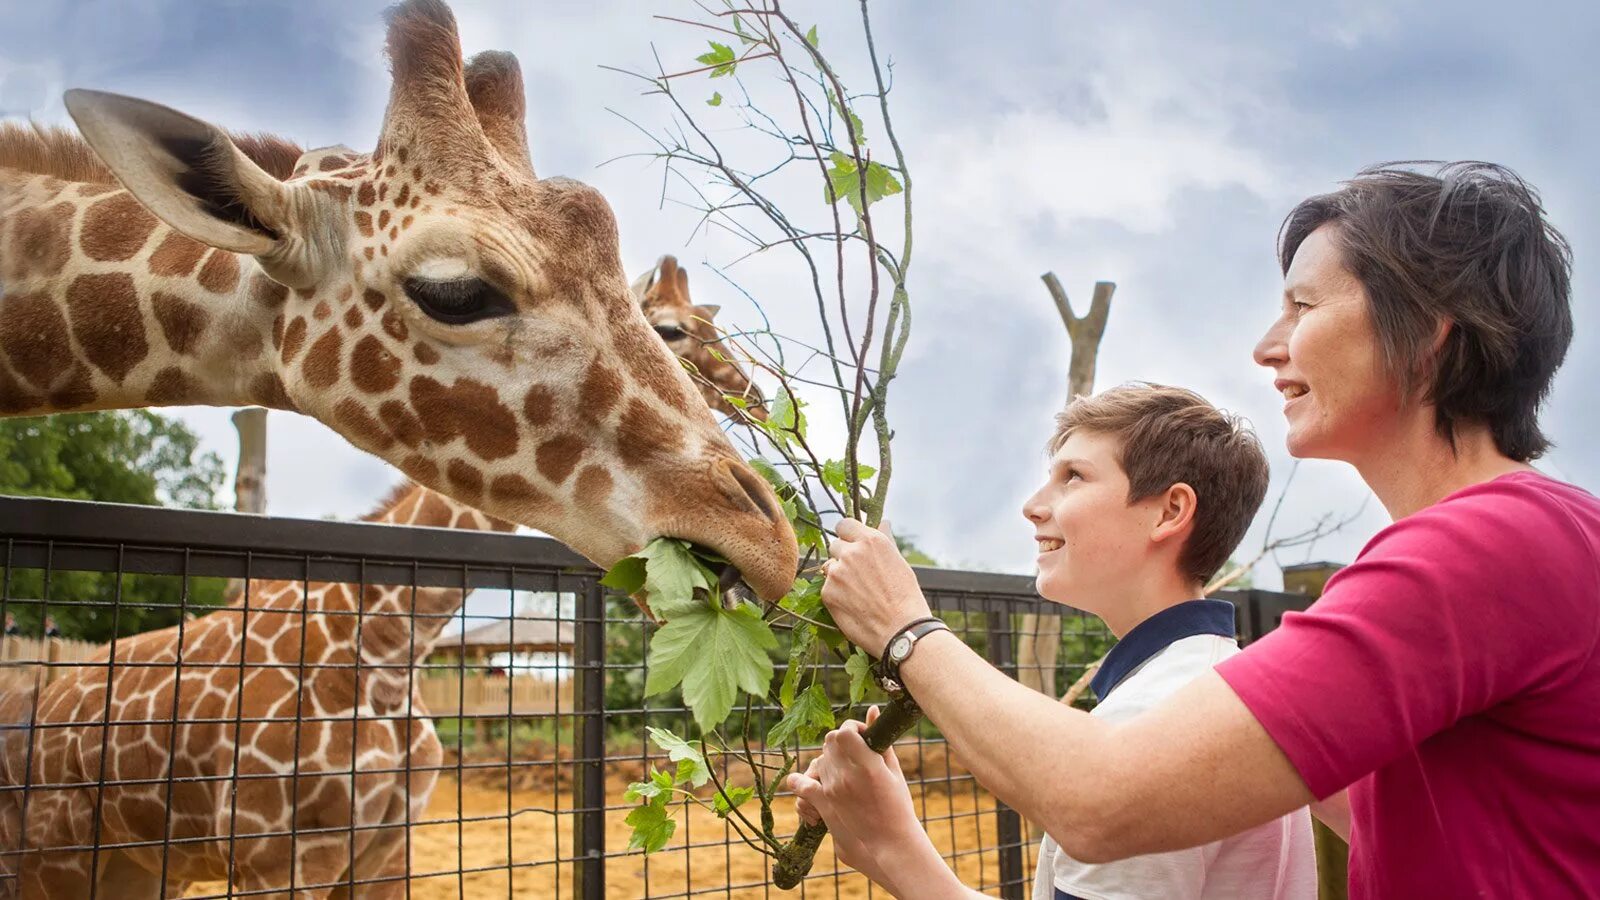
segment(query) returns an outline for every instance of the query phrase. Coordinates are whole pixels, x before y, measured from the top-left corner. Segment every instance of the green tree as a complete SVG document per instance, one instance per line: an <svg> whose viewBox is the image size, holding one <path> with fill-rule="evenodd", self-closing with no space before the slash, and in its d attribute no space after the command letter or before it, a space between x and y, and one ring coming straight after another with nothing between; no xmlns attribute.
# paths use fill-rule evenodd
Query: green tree
<svg viewBox="0 0 1600 900"><path fill-rule="evenodd" d="M145 409L0 420L0 493L201 509L217 509L216 494L225 480L225 469L216 454L199 452L199 438L181 422ZM39 634L45 614L52 616L63 637L99 641L177 624L184 606L207 607L221 604L224 583L222 579L163 576L130 575L119 578L113 573L49 571L49 597L45 597L45 573L35 568L10 571L5 606L24 634Z"/></svg>

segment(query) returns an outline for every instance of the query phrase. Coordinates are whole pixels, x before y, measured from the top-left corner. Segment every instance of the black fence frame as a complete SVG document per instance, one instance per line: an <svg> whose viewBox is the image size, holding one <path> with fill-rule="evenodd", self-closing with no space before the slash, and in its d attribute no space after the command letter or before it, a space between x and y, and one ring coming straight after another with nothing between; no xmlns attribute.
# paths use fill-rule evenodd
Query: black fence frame
<svg viewBox="0 0 1600 900"><path fill-rule="evenodd" d="M572 896L589 900L606 896L606 860L619 853L607 849L606 828L606 747L607 607L607 593L598 583L601 572L567 548L549 539L493 533L265 517L50 499L0 496L0 564L7 573L19 569L284 580L569 592L576 595L572 660L573 708L565 712L576 720L572 754L574 807L572 856L554 860L573 864ZM1014 678L1017 672L1015 616L1030 612L1053 612L1084 618L1084 613L1042 602L1027 576L920 568L917 576L936 611L983 615L989 661ZM995 799L995 826L998 850L1001 896L1026 897L1032 877L1025 864L1033 844L1019 815ZM1235 603L1241 641L1247 642L1274 628L1286 609L1303 609L1310 601L1299 595L1247 590L1219 594ZM1089 660L1066 662L1080 671Z"/></svg>

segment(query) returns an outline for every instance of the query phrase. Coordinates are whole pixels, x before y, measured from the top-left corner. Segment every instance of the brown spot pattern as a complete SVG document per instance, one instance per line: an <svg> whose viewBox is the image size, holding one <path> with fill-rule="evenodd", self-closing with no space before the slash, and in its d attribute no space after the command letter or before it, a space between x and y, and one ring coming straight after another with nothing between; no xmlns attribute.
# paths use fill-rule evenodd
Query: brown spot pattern
<svg viewBox="0 0 1600 900"><path fill-rule="evenodd" d="M446 466L446 476L454 489L453 495L469 505L477 506L481 501L483 489L483 476L481 471L461 459L452 459Z"/></svg>
<svg viewBox="0 0 1600 900"><path fill-rule="evenodd" d="M372 237L373 231L372 218L370 214L364 211L359 211L354 214L354 219L360 234L364 237Z"/></svg>
<svg viewBox="0 0 1600 900"><path fill-rule="evenodd" d="M346 308L346 312L343 318L345 326L353 330L358 329L364 321L364 315L360 307L356 305L351 305Z"/></svg>
<svg viewBox="0 0 1600 900"><path fill-rule="evenodd" d="M332 313L331 307L327 301L319 301L314 308L313 315L316 320L321 321L328 319Z"/></svg>
<svg viewBox="0 0 1600 900"><path fill-rule="evenodd" d="M459 379L452 388L426 376L415 376L410 383L412 407L423 423L430 440L443 445L458 435L465 436L469 450L482 459L491 460L507 457L515 452L519 439L517 422L511 411L500 402L492 387L470 379Z"/></svg>
<svg viewBox="0 0 1600 900"><path fill-rule="evenodd" d="M580 508L591 509L603 506L608 499L613 487L613 479L609 471L599 464L592 464L585 467L579 474L575 490L575 498Z"/></svg>
<svg viewBox="0 0 1600 900"><path fill-rule="evenodd" d="M385 209L380 212L377 223L377 228L381 230L388 227L391 214L388 209Z"/></svg>
<svg viewBox="0 0 1600 900"><path fill-rule="evenodd" d="M41 397L29 391L11 377L4 368L0 368L0 413L11 414L27 412L39 407L43 401Z"/></svg>
<svg viewBox="0 0 1600 900"><path fill-rule="evenodd" d="M204 395L204 389L201 383L180 369L172 366L158 373L147 393L146 399L153 405L178 405L194 403L202 399Z"/></svg>
<svg viewBox="0 0 1600 900"><path fill-rule="evenodd" d="M95 203L86 212L80 241L83 251L92 259L103 261L117 261L129 259L141 249L159 222L129 193L122 192Z"/></svg>
<svg viewBox="0 0 1600 900"><path fill-rule="evenodd" d="M541 427L549 423L553 417L555 404L555 397L553 392L545 386L536 384L529 389L524 400L524 416L531 425L536 428Z"/></svg>
<svg viewBox="0 0 1600 900"><path fill-rule="evenodd" d="M362 206L373 206L377 201L376 191L371 181L363 181L360 185L357 192L357 201Z"/></svg>
<svg viewBox="0 0 1600 900"><path fill-rule="evenodd" d="M366 289L363 294L363 300L370 310L376 312L385 302L386 298L384 294L378 291L371 289Z"/></svg>
<svg viewBox="0 0 1600 900"><path fill-rule="evenodd" d="M396 208L404 207L410 198L410 185L408 184L403 186L395 198L394 204Z"/></svg>
<svg viewBox="0 0 1600 900"><path fill-rule="evenodd" d="M410 228L414 220L414 216L407 214L402 220L399 227L403 230Z"/></svg>
<svg viewBox="0 0 1600 900"><path fill-rule="evenodd" d="M368 246L363 248L363 253L366 260L369 261L373 260L375 255L373 247Z"/></svg>
<svg viewBox="0 0 1600 900"><path fill-rule="evenodd" d="M413 454L405 458L399 465L400 470L417 482L430 485L438 484L439 474L437 465L431 460L425 457Z"/></svg>
<svg viewBox="0 0 1600 900"><path fill-rule="evenodd" d="M152 297L153 311L169 346L175 353L188 354L194 351L210 320L210 315L204 308L173 295L158 291Z"/></svg>
<svg viewBox="0 0 1600 900"><path fill-rule="evenodd" d="M414 448L420 443L423 435L423 425L404 402L389 399L379 406L379 418L388 429L390 434L406 446Z"/></svg>
<svg viewBox="0 0 1600 900"><path fill-rule="evenodd" d="M598 421L604 418L621 399L623 388L623 381L616 371L608 367L598 358L591 363L580 389L580 407L585 417L593 421Z"/></svg>
<svg viewBox="0 0 1600 900"><path fill-rule="evenodd" d="M207 250L207 246L176 231L170 231L150 257L149 266L151 273L158 276L183 277L191 274Z"/></svg>
<svg viewBox="0 0 1600 900"><path fill-rule="evenodd" d="M318 165L318 170L324 172L332 171L344 168L348 164L348 160L344 157L339 155L330 155L323 158Z"/></svg>
<svg viewBox="0 0 1600 900"><path fill-rule="evenodd" d="M303 363L303 372L307 384L314 388L324 389L333 385L339 379L342 339L337 328L331 328L313 344Z"/></svg>
<svg viewBox="0 0 1600 900"><path fill-rule="evenodd" d="M307 321L302 317L298 316L291 321L285 331L280 359L286 364L294 359L307 335Z"/></svg>
<svg viewBox="0 0 1600 900"><path fill-rule="evenodd" d="M251 299L255 302L271 308L281 307L287 300L288 294L288 288L284 285L263 274L257 274L252 277L251 284Z"/></svg>
<svg viewBox="0 0 1600 900"><path fill-rule="evenodd" d="M424 365L432 365L438 362L441 358L439 352L429 344L423 343L414 344L413 352L414 358L420 363Z"/></svg>
<svg viewBox="0 0 1600 900"><path fill-rule="evenodd" d="M281 379L275 374L268 373L258 376L251 384L251 396L258 405L297 412L297 406L287 392Z"/></svg>
<svg viewBox="0 0 1600 900"><path fill-rule="evenodd" d="M406 342L409 337L409 330L403 319L394 308L390 308L382 317L381 323L384 332L397 341Z"/></svg>
<svg viewBox="0 0 1600 900"><path fill-rule="evenodd" d="M214 249L202 267L197 278L202 287L213 293L222 294L229 293L237 287L240 275L240 269L237 256L229 251Z"/></svg>
<svg viewBox="0 0 1600 900"><path fill-rule="evenodd" d="M339 403L335 410L335 416L347 436L359 446L370 451L381 452L393 446L394 440L361 403L353 398L346 398Z"/></svg>
<svg viewBox="0 0 1600 900"><path fill-rule="evenodd" d="M355 345L351 361L351 377L357 388L368 393L386 393L399 383L401 360L394 354L374 335L366 335Z"/></svg>
<svg viewBox="0 0 1600 900"><path fill-rule="evenodd" d="M562 484L575 468L585 448L585 442L574 434L562 433L540 444L536 452L536 465L540 473L550 482L557 485Z"/></svg>
<svg viewBox="0 0 1600 900"><path fill-rule="evenodd" d="M547 505L552 499L530 482L518 475L507 474L495 477L491 482L489 490L491 498L499 503L527 507L535 507Z"/></svg>
<svg viewBox="0 0 1600 900"><path fill-rule="evenodd" d="M654 455L674 453L681 448L684 436L682 430L644 402L636 399L630 402L621 419L618 428L618 454L622 461L629 465L637 465Z"/></svg>
<svg viewBox="0 0 1600 900"><path fill-rule="evenodd" d="M273 346L275 350L281 350L284 338L284 333L286 322L286 318L284 314L280 313L274 319L272 333Z"/></svg>
<svg viewBox="0 0 1600 900"><path fill-rule="evenodd" d="M58 203L44 210L24 209L13 218L10 231L9 279L19 281L29 277L48 277L58 274L66 264L70 254L70 224L73 208L70 203Z"/></svg>
<svg viewBox="0 0 1600 900"><path fill-rule="evenodd" d="M0 344L18 375L25 381L42 391L47 390L72 365L72 353L68 340L67 324L54 303L43 297L30 295L11 295L4 298L4 315L0 315Z"/></svg>
<svg viewBox="0 0 1600 900"><path fill-rule="evenodd" d="M263 348L263 335L251 320L237 319L229 327L227 337L229 347L237 354L239 359L246 361L254 360L260 356Z"/></svg>
<svg viewBox="0 0 1600 900"><path fill-rule="evenodd" d="M146 357L149 349L144 333L144 324L140 313L138 295L131 276L125 273L82 275L74 280L67 290L67 304L73 332L89 362L120 384L131 369Z"/></svg>

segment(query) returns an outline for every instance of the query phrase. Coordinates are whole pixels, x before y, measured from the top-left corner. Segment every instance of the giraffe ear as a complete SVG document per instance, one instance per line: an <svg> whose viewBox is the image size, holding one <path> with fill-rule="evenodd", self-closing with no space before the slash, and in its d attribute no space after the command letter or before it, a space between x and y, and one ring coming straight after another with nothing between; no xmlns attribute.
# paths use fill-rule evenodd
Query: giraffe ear
<svg viewBox="0 0 1600 900"><path fill-rule="evenodd" d="M711 304L707 305L701 305L697 306L700 316L708 321L712 321L720 310L720 304Z"/></svg>
<svg viewBox="0 0 1600 900"><path fill-rule="evenodd" d="M116 94L78 89L66 91L64 104L90 145L128 190L166 224L192 238L220 249L258 256L270 255L281 246L291 227L289 189L246 157L220 128L161 105Z"/></svg>

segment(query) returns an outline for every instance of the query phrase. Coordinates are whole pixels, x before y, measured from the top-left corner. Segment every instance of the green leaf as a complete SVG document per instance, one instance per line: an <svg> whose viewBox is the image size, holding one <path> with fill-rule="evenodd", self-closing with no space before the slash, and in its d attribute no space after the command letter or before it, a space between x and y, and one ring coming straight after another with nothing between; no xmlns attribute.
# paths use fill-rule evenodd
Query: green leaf
<svg viewBox="0 0 1600 900"><path fill-rule="evenodd" d="M736 15L733 18L734 30L744 44L749 45L759 43L759 39L751 36L744 31L740 17Z"/></svg>
<svg viewBox="0 0 1600 900"><path fill-rule="evenodd" d="M676 823L667 813L664 805L650 803L633 809L625 819L625 823L633 828L628 845L629 849L641 848L647 853L655 852L663 848L674 832Z"/></svg>
<svg viewBox="0 0 1600 900"><path fill-rule="evenodd" d="M854 158L836 150L830 157L833 167L827 170L834 197L825 199L834 202L844 198L859 215L863 210L861 203L862 185ZM866 202L869 206L885 197L900 193L903 187L887 168L878 163L869 161L866 178Z"/></svg>
<svg viewBox="0 0 1600 900"><path fill-rule="evenodd" d="M845 670L850 676L849 694L851 706L859 704L864 697L869 686L873 683L870 658L865 651L858 648L846 661Z"/></svg>
<svg viewBox="0 0 1600 900"><path fill-rule="evenodd" d="M601 580L602 584L631 595L644 591L652 612L659 618L669 619L690 607L706 605L695 597L696 590L712 593L716 581L700 557L687 542L669 538L657 538L637 553L618 562Z"/></svg>
<svg viewBox="0 0 1600 900"><path fill-rule="evenodd" d="M848 471L846 462L842 460L829 460L824 463L822 475L823 481L839 493L846 493L848 488ZM857 482L863 482L871 478L876 472L875 468L867 465L858 463L857 468Z"/></svg>
<svg viewBox="0 0 1600 900"><path fill-rule="evenodd" d="M845 107L839 100L835 92L829 91L827 95L830 105L836 114L843 118L848 117L851 123L854 139L859 144L867 144L867 138L862 120L851 110Z"/></svg>
<svg viewBox="0 0 1600 900"><path fill-rule="evenodd" d="M688 608L667 622L651 639L649 651L650 672L645 685L646 696L654 696L682 683L684 698L702 731L711 731L727 719L739 690L764 698L774 670L768 651L778 646L776 638L757 612L746 603L732 610L706 605Z"/></svg>
<svg viewBox="0 0 1600 900"><path fill-rule="evenodd" d="M643 589L646 579L646 564L644 559L638 556L630 556L618 561L600 580L601 584L631 596Z"/></svg>
<svg viewBox="0 0 1600 900"><path fill-rule="evenodd" d="M813 743L823 734L836 725L832 709L822 685L814 682L807 690L800 695L784 716L769 732L767 738L767 746L780 746L797 736L801 744Z"/></svg>
<svg viewBox="0 0 1600 900"><path fill-rule="evenodd" d="M728 46L710 40L711 51L696 57L696 61L706 66L714 66L709 76L713 78L725 76L733 72L737 62L736 53Z"/></svg>
<svg viewBox="0 0 1600 900"><path fill-rule="evenodd" d="M713 798L713 806L718 816L725 819L734 810L750 799L754 792L753 787L728 787L723 791L716 794Z"/></svg>
<svg viewBox="0 0 1600 900"><path fill-rule="evenodd" d="M651 800L662 794L662 787L650 781L631 783L625 793L623 798L625 802L632 803L642 800Z"/></svg>
<svg viewBox="0 0 1600 900"><path fill-rule="evenodd" d="M698 748L667 730L654 727L647 727L647 732L652 742L668 754L670 760L681 763L674 783L681 783L685 775L683 764L687 763L693 765L689 773L692 786L699 787L709 779L709 770L706 760Z"/></svg>
<svg viewBox="0 0 1600 900"><path fill-rule="evenodd" d="M806 405L805 401L793 396L787 389L780 387L776 398L771 408L766 426L766 432L781 444L786 445L797 438L806 438L806 419L803 410Z"/></svg>
<svg viewBox="0 0 1600 900"><path fill-rule="evenodd" d="M800 623L794 627L791 633L791 644L785 673L780 688L780 706L787 711L793 706L796 687L806 654L815 643L815 626L805 623Z"/></svg>
<svg viewBox="0 0 1600 900"><path fill-rule="evenodd" d="M675 773L658 769L652 768L651 775L651 781L661 794L669 794L676 784Z"/></svg>
<svg viewBox="0 0 1600 900"><path fill-rule="evenodd" d="M713 96L709 99L706 102L708 106L716 107L721 105L722 101L722 95L718 92L714 92Z"/></svg>
<svg viewBox="0 0 1600 900"><path fill-rule="evenodd" d="M807 32L805 37L807 42L814 48L819 47L819 41L818 37L817 26L813 25Z"/></svg>

